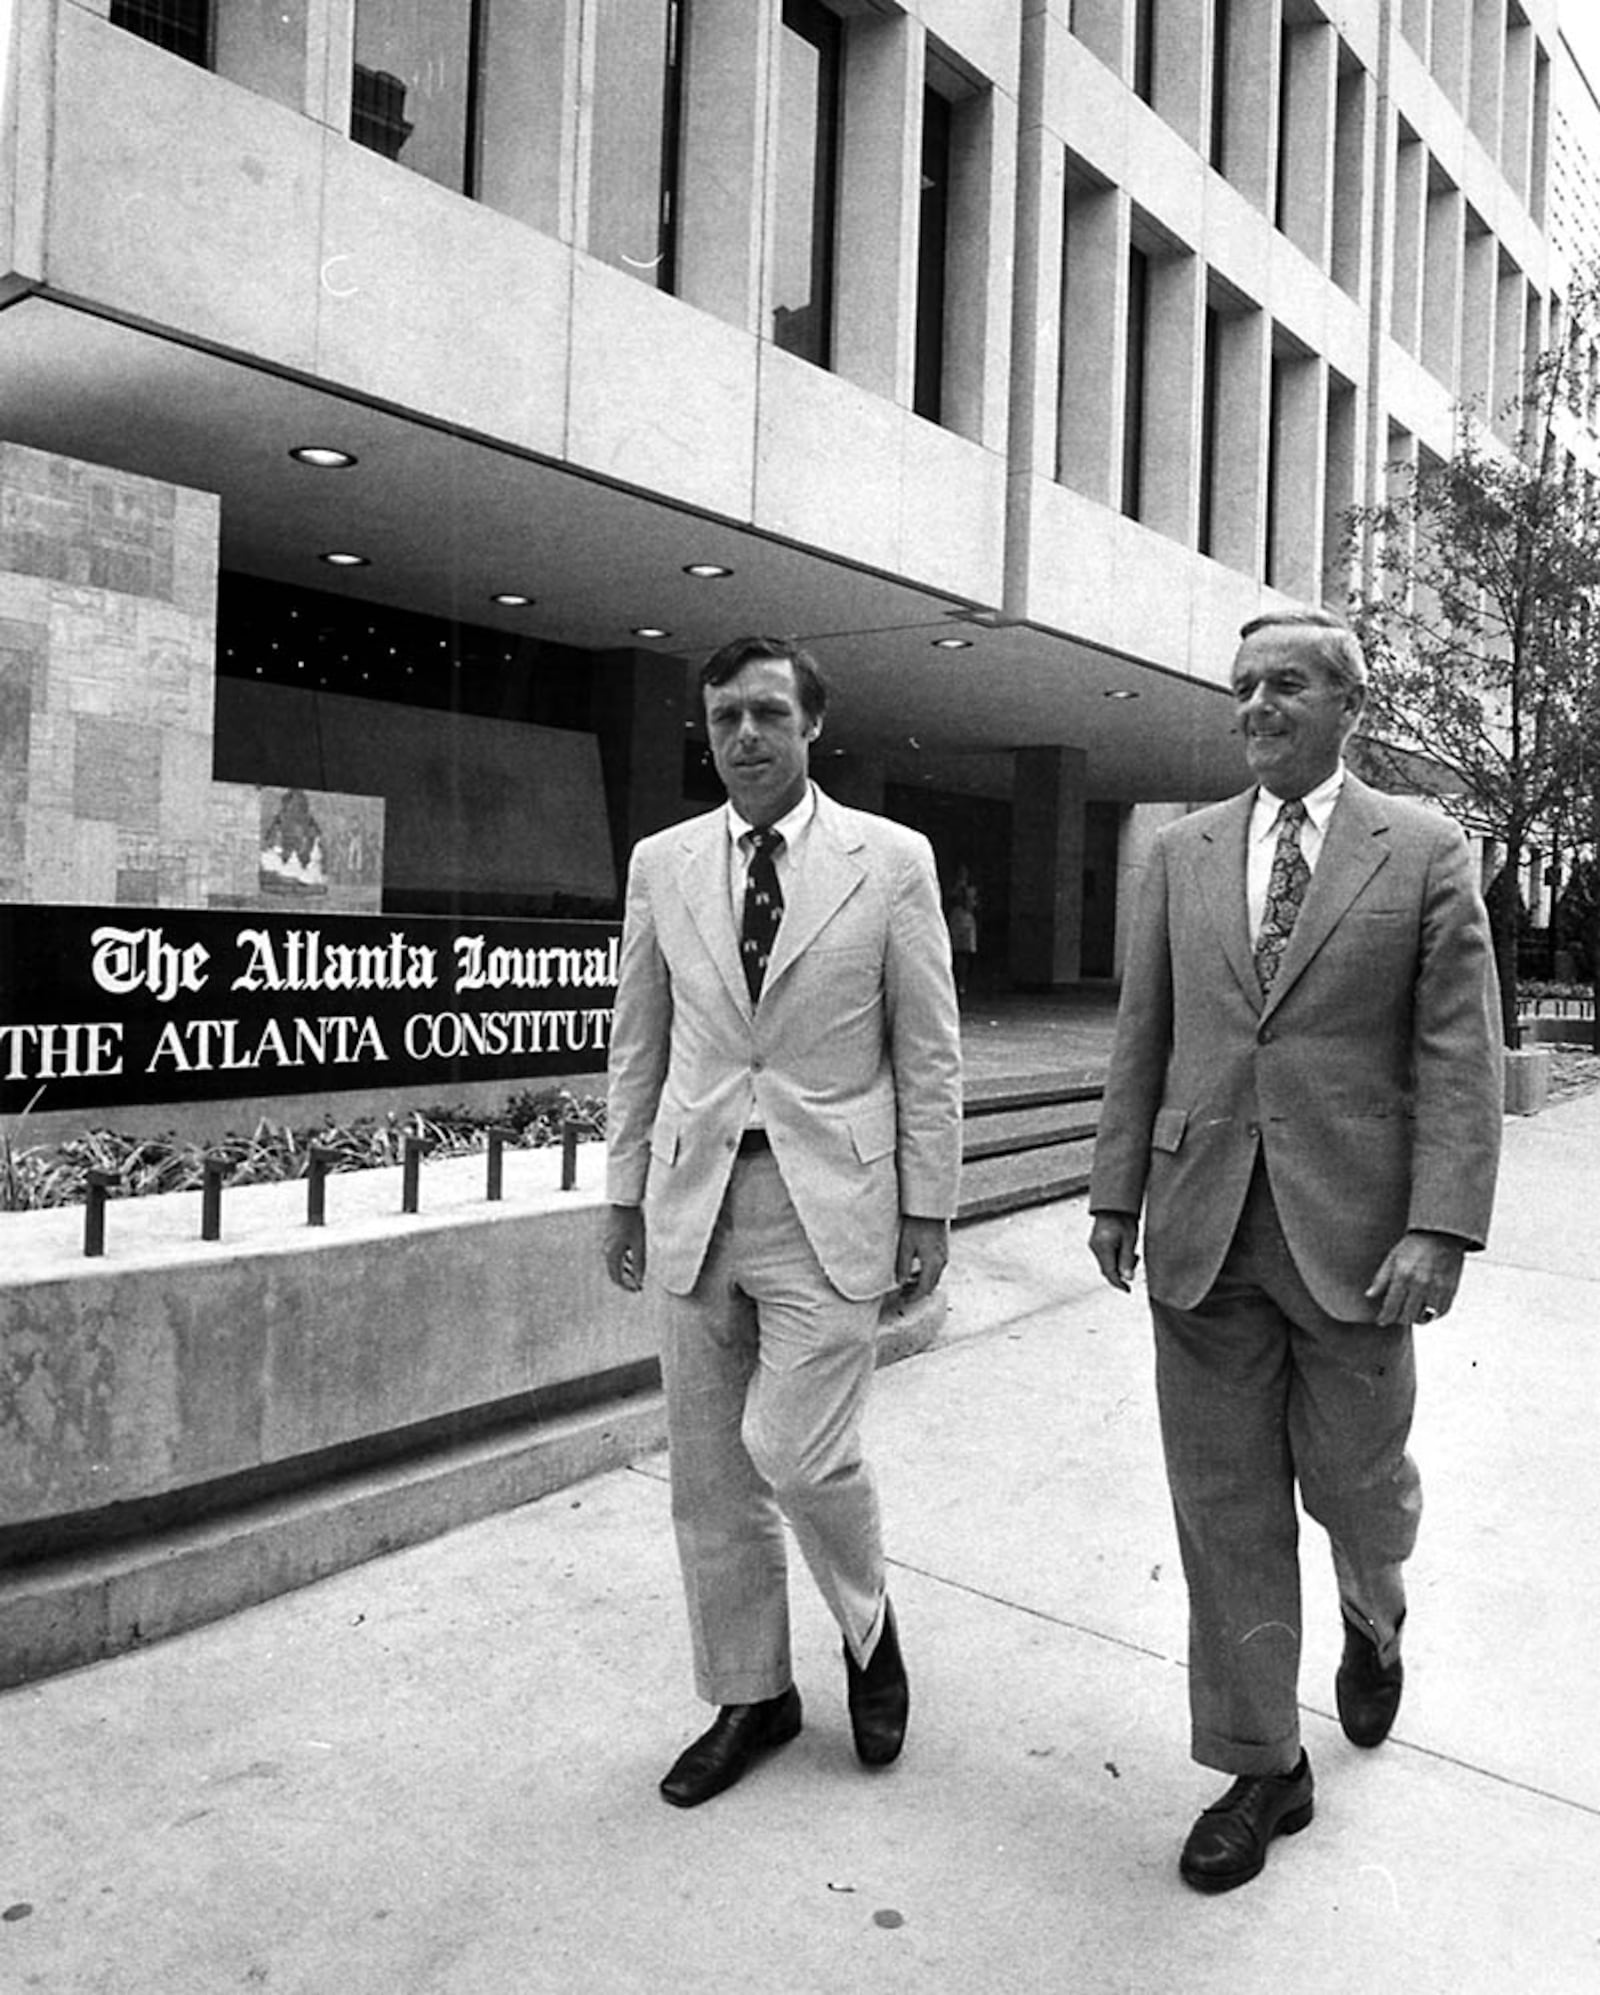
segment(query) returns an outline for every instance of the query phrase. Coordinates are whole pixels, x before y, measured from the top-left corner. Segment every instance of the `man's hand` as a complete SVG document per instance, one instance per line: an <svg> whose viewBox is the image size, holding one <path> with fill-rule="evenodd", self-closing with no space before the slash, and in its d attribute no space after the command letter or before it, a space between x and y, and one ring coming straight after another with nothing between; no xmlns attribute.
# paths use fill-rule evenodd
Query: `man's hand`
<svg viewBox="0 0 1600 1995"><path fill-rule="evenodd" d="M931 1294L938 1285L948 1261L948 1224L946 1220L901 1215L896 1264L896 1278L902 1302L909 1303Z"/></svg>
<svg viewBox="0 0 1600 1995"><path fill-rule="evenodd" d="M1129 1292L1138 1263L1136 1247L1138 1235L1138 1215L1104 1210L1093 1216L1089 1243L1090 1249L1106 1281L1119 1290Z"/></svg>
<svg viewBox="0 0 1600 1995"><path fill-rule="evenodd" d="M607 1273L614 1284L630 1292L637 1292L642 1288L646 1262L646 1246L644 1214L641 1207L612 1205L610 1209L604 1233L604 1256Z"/></svg>
<svg viewBox="0 0 1600 1995"><path fill-rule="evenodd" d="M1365 1292L1367 1299L1377 1304L1377 1323L1408 1328L1414 1323L1427 1323L1447 1315L1459 1285L1465 1246L1457 1236L1429 1231L1409 1231L1388 1254Z"/></svg>

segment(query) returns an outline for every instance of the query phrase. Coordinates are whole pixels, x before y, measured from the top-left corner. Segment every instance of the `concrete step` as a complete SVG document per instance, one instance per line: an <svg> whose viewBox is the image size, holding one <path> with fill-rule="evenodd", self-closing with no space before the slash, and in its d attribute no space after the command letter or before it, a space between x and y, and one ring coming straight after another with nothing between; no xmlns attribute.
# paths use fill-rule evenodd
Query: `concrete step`
<svg viewBox="0 0 1600 1995"><path fill-rule="evenodd" d="M1093 1145L1092 1134L1072 1140L1034 1145L1020 1150L977 1158L963 1165L957 1217L957 1225L1053 1200L1081 1195L1087 1188Z"/></svg>
<svg viewBox="0 0 1600 1995"><path fill-rule="evenodd" d="M1083 1193L1087 1184L1102 1091L1101 1082L1071 1075L1016 1076L990 1081L968 1093L963 1126L963 1163L957 1224Z"/></svg>

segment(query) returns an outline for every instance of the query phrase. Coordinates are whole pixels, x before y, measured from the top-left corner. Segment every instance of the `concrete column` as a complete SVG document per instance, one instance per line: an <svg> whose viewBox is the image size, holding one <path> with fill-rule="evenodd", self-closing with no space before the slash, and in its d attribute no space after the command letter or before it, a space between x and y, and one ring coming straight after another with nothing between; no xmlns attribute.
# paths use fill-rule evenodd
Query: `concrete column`
<svg viewBox="0 0 1600 1995"><path fill-rule="evenodd" d="M577 0L558 7L490 8L487 14L487 38L480 78L480 169L478 199L546 234L573 240L576 212L579 25Z"/></svg>
<svg viewBox="0 0 1600 1995"><path fill-rule="evenodd" d="M1423 291L1420 359L1446 389L1454 392L1457 379L1462 282L1464 203L1458 188L1443 183L1428 194L1423 270Z"/></svg>
<svg viewBox="0 0 1600 1995"><path fill-rule="evenodd" d="M1281 21L1279 0L1231 0L1226 54L1225 117L1222 171L1231 184L1265 215L1272 213L1277 112L1277 47Z"/></svg>
<svg viewBox="0 0 1600 1995"><path fill-rule="evenodd" d="M1487 416L1492 385L1493 342L1496 316L1498 244L1477 218L1469 215L1463 253L1459 394L1463 401L1478 401Z"/></svg>
<svg viewBox="0 0 1600 1995"><path fill-rule="evenodd" d="M1517 395L1522 383L1524 363L1523 338L1526 317L1525 306L1526 283L1521 273L1509 264L1501 264L1496 285L1492 407L1494 426L1503 439L1510 443L1514 436L1515 418L1506 414L1507 406Z"/></svg>
<svg viewBox="0 0 1600 1995"><path fill-rule="evenodd" d="M843 91L838 236L832 370L863 388L905 407L912 401L917 268L915 219L920 203L920 154L925 38L919 25L900 17L858 16L847 23Z"/></svg>
<svg viewBox="0 0 1600 1995"><path fill-rule="evenodd" d="M1014 984L1026 988L1047 988L1074 982L1080 977L1086 823L1085 790L1086 751L1069 746L1023 747L1015 753L1010 904L1010 973Z"/></svg>
<svg viewBox="0 0 1600 1995"><path fill-rule="evenodd" d="M1212 421L1215 439L1212 472L1211 519L1213 557L1229 568L1257 578L1263 571L1267 445L1269 321L1263 312L1220 314L1217 323L1216 410Z"/></svg>
<svg viewBox="0 0 1600 1995"><path fill-rule="evenodd" d="M1283 354L1275 360L1274 420L1275 424L1272 532L1267 579L1274 588L1309 601L1315 599L1321 578L1320 550L1322 546L1325 432L1325 372L1322 362L1313 355Z"/></svg>
<svg viewBox="0 0 1600 1995"><path fill-rule="evenodd" d="M1355 299L1365 298L1374 222L1368 165L1376 93L1372 78L1362 68L1352 68L1336 77L1336 115L1331 232L1331 272L1336 283Z"/></svg>
<svg viewBox="0 0 1600 1995"><path fill-rule="evenodd" d="M1469 123L1493 159L1499 161L1502 135L1502 102L1505 83L1506 49L1506 0L1473 0L1471 27Z"/></svg>
<svg viewBox="0 0 1600 1995"><path fill-rule="evenodd" d="M697 0L689 10L683 150L677 240L678 294L688 302L743 330L755 331L761 323L761 247L766 207L764 165L777 7L751 4L751 0Z"/></svg>
<svg viewBox="0 0 1600 1995"><path fill-rule="evenodd" d="M995 451L1005 447L1009 385L1012 244L1016 198L1017 115L1015 101L991 89L973 94L954 105L952 124L952 165L946 284L946 354L943 379L943 422L954 432Z"/></svg>
<svg viewBox="0 0 1600 1995"><path fill-rule="evenodd" d="M1141 522L1188 547L1195 545L1198 491L1197 469L1203 330L1201 267L1193 256L1163 256L1150 260L1140 507Z"/></svg>
<svg viewBox="0 0 1600 1995"><path fill-rule="evenodd" d="M1126 345L1128 201L1121 192L1080 182L1067 187L1065 209L1062 332L1059 356L1059 426L1058 469L1061 480L1089 498L1108 504L1116 503L1120 482L1119 450L1124 392L1121 358Z"/></svg>
<svg viewBox="0 0 1600 1995"><path fill-rule="evenodd" d="M1433 0L1432 32L1429 53L1429 66L1436 82L1457 109L1465 111L1471 35L1470 12L1476 0Z"/></svg>
<svg viewBox="0 0 1600 1995"><path fill-rule="evenodd" d="M1278 227L1322 270L1330 264L1331 208L1337 92L1337 37L1333 28L1325 24L1296 28L1284 34L1281 58L1285 69L1284 128L1279 136L1279 198Z"/></svg>
<svg viewBox="0 0 1600 1995"><path fill-rule="evenodd" d="M1154 19L1153 108L1192 149L1204 156L1209 144L1210 96L1206 81L1209 71L1207 43L1212 16L1209 8L1198 4L1157 7Z"/></svg>
<svg viewBox="0 0 1600 1995"><path fill-rule="evenodd" d="M1518 200L1527 206L1530 190L1535 34L1531 26L1524 21L1509 28L1506 51L1501 133L1501 166Z"/></svg>
<svg viewBox="0 0 1600 1995"><path fill-rule="evenodd" d="M1424 249L1428 197L1426 150L1415 137L1398 145L1394 195L1394 218L1391 249L1391 302L1389 331L1394 339L1412 357L1419 355L1423 283Z"/></svg>
<svg viewBox="0 0 1600 1995"><path fill-rule="evenodd" d="M1323 539L1321 600L1336 611L1344 607L1356 571L1344 545L1346 514L1357 498L1358 391L1352 383L1331 375L1328 380L1324 461Z"/></svg>
<svg viewBox="0 0 1600 1995"><path fill-rule="evenodd" d="M1127 0L1076 0L1071 9L1072 32L1109 68L1126 81L1131 47L1131 14Z"/></svg>

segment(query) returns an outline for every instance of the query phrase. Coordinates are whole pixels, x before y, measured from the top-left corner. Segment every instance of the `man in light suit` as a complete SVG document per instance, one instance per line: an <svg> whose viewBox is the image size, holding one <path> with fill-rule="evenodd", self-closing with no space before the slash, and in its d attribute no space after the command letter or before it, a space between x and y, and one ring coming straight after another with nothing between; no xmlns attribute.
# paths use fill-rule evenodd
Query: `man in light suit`
<svg viewBox="0 0 1600 1995"><path fill-rule="evenodd" d="M1232 686L1255 788L1168 826L1156 839L1131 943L1092 1174L1090 1250L1114 1287L1129 1288L1142 1206L1164 1452L1190 1601L1190 1701L1194 1758L1238 1778L1191 1829L1179 1865L1199 1891L1227 1891L1260 1873L1272 1837L1300 1831L1313 1817L1313 1775L1299 1737L1297 1694L1301 1620L1295 1496L1330 1535L1345 1638L1335 1697L1346 1737L1367 1748L1387 1737L1402 1694L1403 1565L1416 1540L1421 1485L1406 1449L1415 1393L1412 1328L1449 1312L1466 1252L1485 1243L1501 1128L1501 1059L1488 925L1462 832L1438 812L1376 792L1345 771L1342 752L1365 703L1365 665L1354 637L1334 618L1310 611L1246 624Z"/></svg>
<svg viewBox="0 0 1600 1995"><path fill-rule="evenodd" d="M904 1738L910 1695L886 1582L875 1489L859 1440L882 1302L897 1285L909 1300L931 1293L944 1270L960 1162L960 1053L950 956L931 851L920 833L835 804L810 783L809 753L823 725L827 688L809 655L779 639L743 638L721 648L700 673L711 751L728 805L641 841L632 857L609 1063L607 1270L623 1289L649 1288L660 1329L676 1530L688 1604L697 1690L719 1713L662 1779L663 1797L682 1808L705 1802L801 1729L801 1704L791 1667L783 1519L787 1521L843 1636L847 1695L857 1756L868 1766L892 1762Z"/></svg>

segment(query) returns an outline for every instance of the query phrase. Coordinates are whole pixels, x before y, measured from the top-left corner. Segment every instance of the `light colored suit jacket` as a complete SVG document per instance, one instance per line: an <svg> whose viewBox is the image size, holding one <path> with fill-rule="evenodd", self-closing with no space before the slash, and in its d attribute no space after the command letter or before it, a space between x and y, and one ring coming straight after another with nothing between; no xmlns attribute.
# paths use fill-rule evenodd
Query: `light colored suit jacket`
<svg viewBox="0 0 1600 1995"><path fill-rule="evenodd" d="M609 1064L608 1197L616 1204L645 1204L649 1267L673 1293L687 1293L695 1284L743 1132L756 1106L786 1187L829 1281L858 1300L893 1288L900 1214L939 1218L955 1212L960 1166L960 1064L958 1016L931 848L921 835L886 819L840 807L820 791L757 1007L752 1006L743 973L728 880L730 846L722 809L641 840L631 860Z"/></svg>
<svg viewBox="0 0 1600 1995"><path fill-rule="evenodd" d="M1178 1308L1193 1308L1211 1288L1233 1236L1258 1154L1264 1157L1282 1227L1300 1274L1320 1307L1347 1322L1374 1318L1363 1291L1405 1230L1441 1230L1481 1247L1490 1218L1500 1142L1502 1062L1495 981L1486 915L1460 828L1427 807L1381 794L1348 774L1270 997L1264 999L1254 969L1245 904L1246 838L1255 790L1166 826L1156 839L1131 942L1092 1173L1090 1209L1144 1213L1148 1293Z"/></svg>

